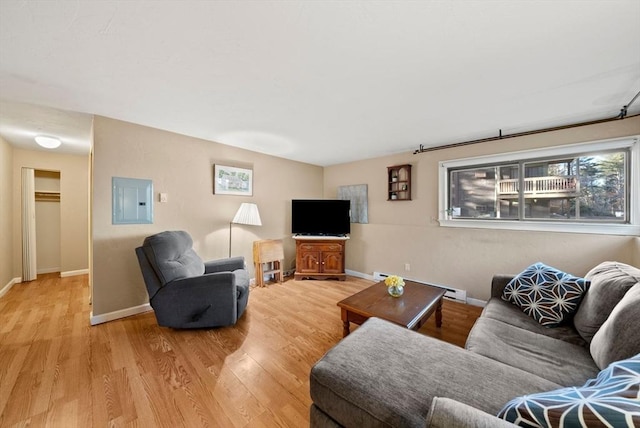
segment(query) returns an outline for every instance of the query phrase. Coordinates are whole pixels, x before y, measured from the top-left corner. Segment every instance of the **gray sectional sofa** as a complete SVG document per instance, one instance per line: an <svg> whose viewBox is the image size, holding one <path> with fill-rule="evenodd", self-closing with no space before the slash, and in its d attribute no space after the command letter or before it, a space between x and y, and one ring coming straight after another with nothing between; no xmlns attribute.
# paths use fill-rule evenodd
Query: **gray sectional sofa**
<svg viewBox="0 0 640 428"><path fill-rule="evenodd" d="M492 296L470 333L465 349L407 330L383 320L372 318L326 353L310 371L311 427L498 427L512 425L495 416L509 401L517 397L573 386L579 387L595 377L612 362L636 356L640 351L640 269L618 262L604 262L590 271L585 278L591 282L573 317L563 325L552 328L544 327L516 306L501 298L505 286L514 276L495 275L492 282Z"/></svg>

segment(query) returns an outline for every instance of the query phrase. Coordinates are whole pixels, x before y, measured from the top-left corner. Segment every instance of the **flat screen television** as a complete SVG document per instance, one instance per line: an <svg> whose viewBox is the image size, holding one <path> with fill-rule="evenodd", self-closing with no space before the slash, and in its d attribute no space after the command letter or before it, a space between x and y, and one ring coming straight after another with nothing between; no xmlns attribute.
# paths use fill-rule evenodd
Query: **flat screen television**
<svg viewBox="0 0 640 428"><path fill-rule="evenodd" d="M346 200L324 200L294 199L292 202L292 233L295 234L317 236L338 236L345 235L350 233L350 201Z"/></svg>

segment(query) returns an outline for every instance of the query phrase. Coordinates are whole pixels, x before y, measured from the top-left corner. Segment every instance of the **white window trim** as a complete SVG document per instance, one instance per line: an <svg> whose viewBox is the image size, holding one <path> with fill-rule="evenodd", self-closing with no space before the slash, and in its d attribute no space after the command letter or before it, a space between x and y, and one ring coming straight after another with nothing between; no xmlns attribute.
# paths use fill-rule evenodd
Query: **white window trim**
<svg viewBox="0 0 640 428"><path fill-rule="evenodd" d="M640 236L640 147L639 135L628 137L573 144L544 148L444 161L439 161L439 187L438 220L440 225L446 227L475 228L556 232L617 235ZM453 219L447 218L446 211L448 203L449 179L448 168L454 168L511 162L516 162L526 159L542 158L617 149L630 148L630 203L629 207L630 224L610 223L590 223L549 221L484 219Z"/></svg>

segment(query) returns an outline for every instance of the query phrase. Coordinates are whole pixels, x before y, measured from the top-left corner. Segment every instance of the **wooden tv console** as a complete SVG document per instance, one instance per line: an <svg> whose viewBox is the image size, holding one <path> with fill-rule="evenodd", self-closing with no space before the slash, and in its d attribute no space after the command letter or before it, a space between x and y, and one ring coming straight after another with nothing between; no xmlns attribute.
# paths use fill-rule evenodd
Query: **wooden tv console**
<svg viewBox="0 0 640 428"><path fill-rule="evenodd" d="M345 268L345 244L349 237L323 236L294 236L296 243L296 270L294 274L294 280L311 279L336 279L344 281L346 279Z"/></svg>

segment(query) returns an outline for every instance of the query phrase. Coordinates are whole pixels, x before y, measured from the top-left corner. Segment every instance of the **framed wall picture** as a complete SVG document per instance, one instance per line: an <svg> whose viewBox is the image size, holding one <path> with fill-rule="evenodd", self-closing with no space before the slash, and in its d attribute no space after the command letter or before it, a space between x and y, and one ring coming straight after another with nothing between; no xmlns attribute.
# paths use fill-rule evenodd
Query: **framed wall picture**
<svg viewBox="0 0 640 428"><path fill-rule="evenodd" d="M214 194L219 194L249 196L253 196L253 188L252 184L253 180L253 170L249 169L220 165L215 164L214 167Z"/></svg>
<svg viewBox="0 0 640 428"><path fill-rule="evenodd" d="M363 184L361 185L354 185L340 186L338 187L337 198L341 200L351 200L350 219L351 223L361 223L365 224L368 223L368 184Z"/></svg>

